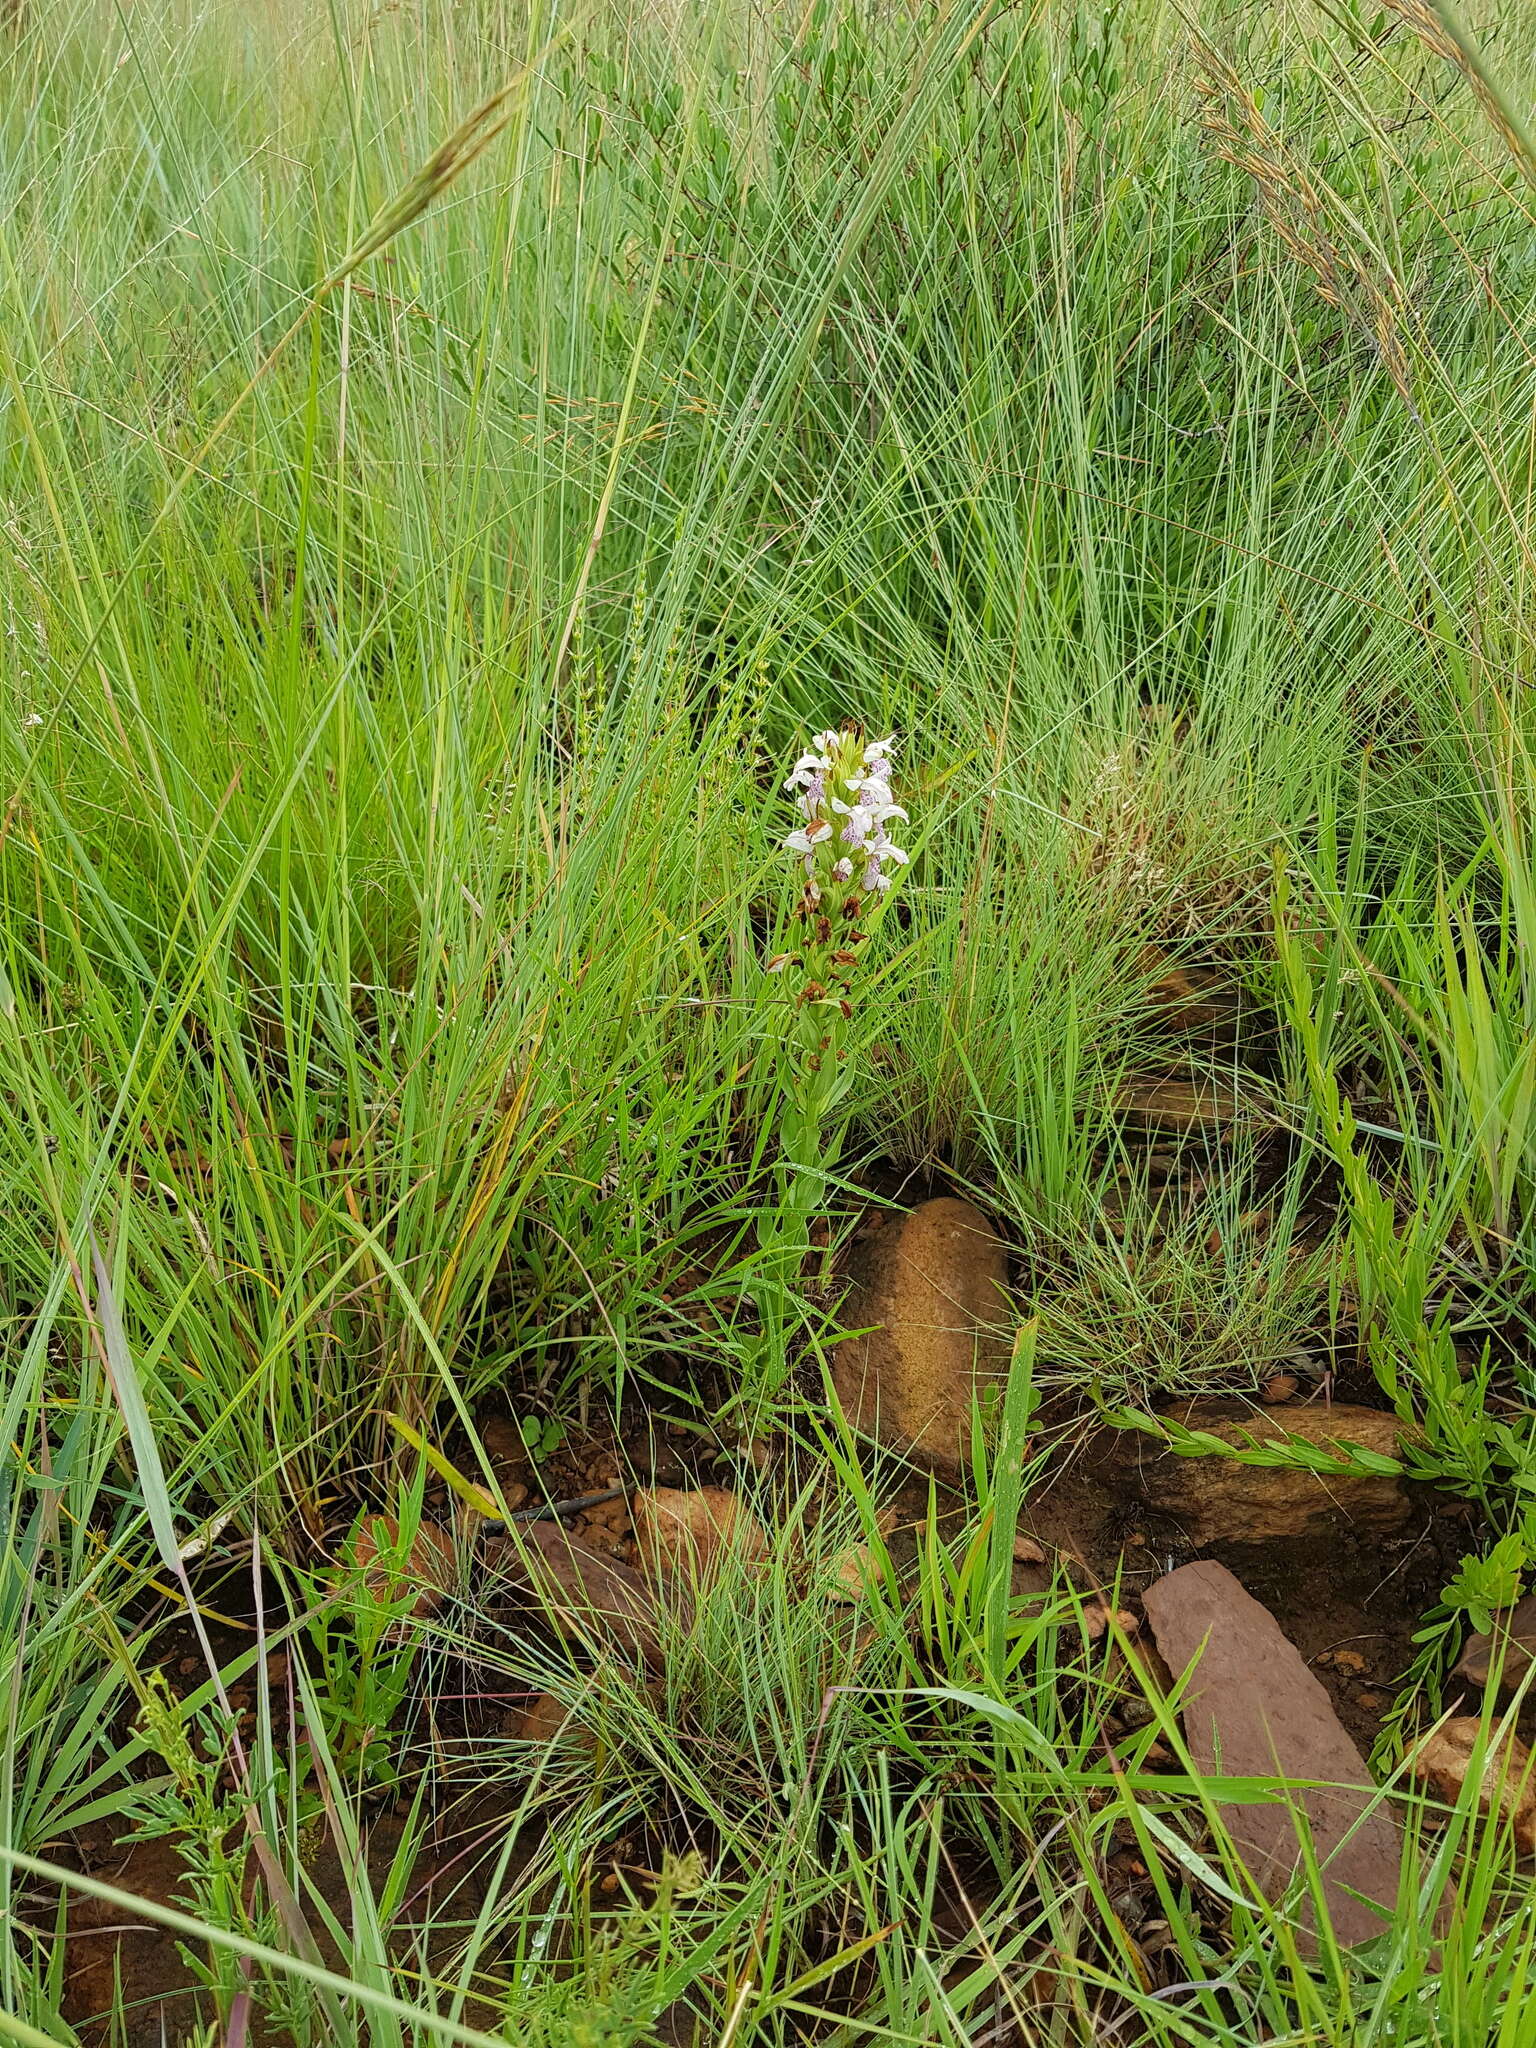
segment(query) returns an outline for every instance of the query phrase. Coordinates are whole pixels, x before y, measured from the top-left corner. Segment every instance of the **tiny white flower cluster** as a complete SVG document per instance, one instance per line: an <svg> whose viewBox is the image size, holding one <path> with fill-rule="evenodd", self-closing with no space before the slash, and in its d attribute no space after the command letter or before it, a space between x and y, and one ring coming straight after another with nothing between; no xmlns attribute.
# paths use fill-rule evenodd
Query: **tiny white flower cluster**
<svg viewBox="0 0 1536 2048"><path fill-rule="evenodd" d="M826 883L845 890L850 884L875 897L890 888L893 877L885 871L888 865L904 865L910 856L891 839L887 826L892 818L906 821L908 813L891 799L890 737L861 747L857 733L829 730L815 735L810 750L800 756L784 786L793 796L805 822L782 842L785 849L802 855L811 903L818 903Z"/></svg>

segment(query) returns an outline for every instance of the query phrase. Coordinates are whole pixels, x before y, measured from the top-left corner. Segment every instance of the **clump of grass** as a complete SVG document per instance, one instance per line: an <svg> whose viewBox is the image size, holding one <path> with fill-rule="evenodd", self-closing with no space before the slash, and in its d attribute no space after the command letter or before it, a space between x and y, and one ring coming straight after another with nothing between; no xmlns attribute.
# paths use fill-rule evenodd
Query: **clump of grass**
<svg viewBox="0 0 1536 2048"><path fill-rule="evenodd" d="M1154 1191L1144 1171L1116 1181L1111 1224L1094 1238L1038 1246L1034 1303L1041 1322L1041 1371L1068 1387L1099 1384L1140 1403L1185 1394L1253 1393L1300 1349L1321 1342L1315 1369L1325 1371L1340 1270L1340 1248L1332 1241L1317 1243L1298 1213L1299 1189L1294 1182L1282 1188L1278 1209L1255 1198L1252 1180L1236 1156L1216 1154L1212 1186L1192 1194L1177 1184Z"/></svg>

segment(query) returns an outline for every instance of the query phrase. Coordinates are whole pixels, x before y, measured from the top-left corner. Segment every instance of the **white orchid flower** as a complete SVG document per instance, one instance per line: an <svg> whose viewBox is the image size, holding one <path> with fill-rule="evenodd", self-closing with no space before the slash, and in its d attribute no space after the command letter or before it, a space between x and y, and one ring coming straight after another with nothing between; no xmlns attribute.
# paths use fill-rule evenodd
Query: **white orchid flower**
<svg viewBox="0 0 1536 2048"><path fill-rule="evenodd" d="M864 743L853 730L827 731L815 735L794 765L784 786L805 822L781 842L785 850L800 857L806 878L801 914L816 914L825 928L817 944L842 957L845 968L850 944L842 935L830 936L832 918L858 919L860 899L881 899L893 884L889 869L907 865L908 855L890 839L892 822L908 823L908 812L892 799L890 752L894 743L892 736ZM831 970L825 968L810 978L826 983Z"/></svg>
<svg viewBox="0 0 1536 2048"><path fill-rule="evenodd" d="M807 854L812 853L815 847L831 837L833 828L829 822L820 821L786 835L782 843L784 849Z"/></svg>

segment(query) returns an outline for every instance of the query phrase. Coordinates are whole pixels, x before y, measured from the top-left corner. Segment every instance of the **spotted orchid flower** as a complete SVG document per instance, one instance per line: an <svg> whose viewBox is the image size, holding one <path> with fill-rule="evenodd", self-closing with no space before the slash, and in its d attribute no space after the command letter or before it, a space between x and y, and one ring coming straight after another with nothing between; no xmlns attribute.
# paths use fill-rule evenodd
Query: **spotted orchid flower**
<svg viewBox="0 0 1536 2048"><path fill-rule="evenodd" d="M805 954L810 987L842 986L864 935L857 921L883 902L908 855L891 837L891 824L908 822L908 812L892 798L892 736L866 742L856 731L820 731L797 758L783 786L800 815L800 823L782 841L784 850L800 858L806 880L798 914L812 922L816 938Z"/></svg>
<svg viewBox="0 0 1536 2048"><path fill-rule="evenodd" d="M817 821L793 832L786 837L783 844L786 849L806 853L812 852L817 845L832 835L833 828L829 823Z"/></svg>
<svg viewBox="0 0 1536 2048"><path fill-rule="evenodd" d="M809 1216L826 1199L828 1176L844 1138L834 1116L848 1085L858 970L870 934L909 855L891 838L891 827L909 818L891 794L893 737L867 741L854 729L817 732L795 762L782 786L799 817L780 844L803 868L804 882L779 950L765 964L781 990L774 1013L782 1019L781 1074L785 1101L783 1139L786 1167L777 1224L794 1274L809 1246Z"/></svg>

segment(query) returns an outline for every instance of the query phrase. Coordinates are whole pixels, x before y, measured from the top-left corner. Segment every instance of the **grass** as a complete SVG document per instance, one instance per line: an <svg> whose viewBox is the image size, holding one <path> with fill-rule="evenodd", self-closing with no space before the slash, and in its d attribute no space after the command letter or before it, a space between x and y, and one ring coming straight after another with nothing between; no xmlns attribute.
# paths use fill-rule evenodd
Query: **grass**
<svg viewBox="0 0 1536 2048"><path fill-rule="evenodd" d="M1003 1598L1020 1498L1003 1457L855 1614L827 1604L824 1570L853 1536L882 1545L873 1478L827 1426L816 1360L836 1326L835 1289L773 1290L777 1011L762 965L790 899L778 782L805 732L842 717L897 735L915 859L856 1006L836 1216L937 1186L972 1190L1011 1240L1035 1337L1015 1401L1251 1390L1302 1346L1423 1427L1425 1476L1475 1499L1502 1595L1536 1559L1529 1411L1536 1126L1532 1054L1532 150L1522 119L1536 56L1520 7L1177 9L694 5L528 14L508 4L0 8L0 1634L3 2037L68 2042L66 1965L39 1877L81 1825L169 1829L189 1844L184 1908L210 1987L199 2040L243 2041L253 1997L280 2039L319 2040L1482 2042L1522 2040L1533 1903L1508 1841L1465 1800L1424 1863L1426 1891L1369 1952L1306 1951L1237 1864L1206 1783L1146 1758L1177 1720L1121 1713L1135 1673L1082 1635L1069 1586L1031 1618ZM419 1519L426 1476L405 1428L489 1484L476 1444L491 1395L549 1436L652 1406L725 1448L775 1427L836 1480L776 1498L771 1569L712 1589L655 1688L489 1620L473 1596L474 1517L459 1529L464 1580L430 1619L336 1559L365 1504ZM501 1801L475 1895L440 1909L411 1876L467 1766L430 1705L463 1672L567 1701L567 1732L538 1754L498 1737L469 1760ZM1116 1103L1127 1082L1172 1075L1231 1093L1248 1123L1138 1140ZM292 1716L261 1707L236 1754L227 1699L273 1645L292 1650ZM207 1659L179 1704L151 1678L165 1622L204 1605ZM1402 1700L1427 1711L1470 1593L1460 1586ZM407 1816L387 1869L357 1848L387 1786ZM341 1918L304 1875L324 1842L355 1871ZM1159 1910L1133 1927L1113 1872L1134 1853ZM1212 998L1210 1029L1170 1012L1169 963ZM630 1876L604 1894L603 1858L630 1837Z"/></svg>

